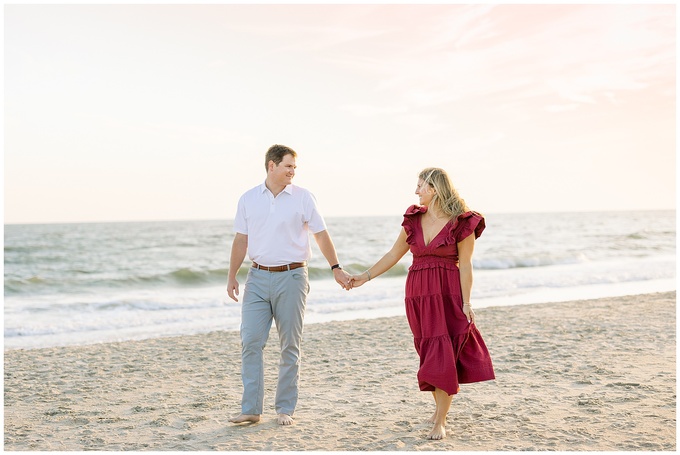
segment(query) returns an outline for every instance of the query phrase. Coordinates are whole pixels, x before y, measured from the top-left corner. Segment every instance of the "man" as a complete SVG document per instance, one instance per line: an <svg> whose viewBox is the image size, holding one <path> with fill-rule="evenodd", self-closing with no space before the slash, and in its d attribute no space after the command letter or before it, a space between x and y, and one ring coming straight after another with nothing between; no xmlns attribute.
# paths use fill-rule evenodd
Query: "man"
<svg viewBox="0 0 680 455"><path fill-rule="evenodd" d="M340 266L334 246L323 219L317 208L315 197L308 190L291 184L296 168L296 151L281 145L274 145L266 152L265 163L267 174L265 182L243 194L240 198L234 223L235 236L232 247L227 287L228 295L238 302L239 286L236 276L247 252L253 263L247 277L242 306L242 321L241 325L243 394L241 414L228 420L234 423L258 422L263 411L264 391L264 370L263 353L273 319L276 323L281 347L281 355L275 404L279 425L291 425L298 397L299 364L304 312L309 287L306 261L312 256L308 232L312 232L320 250L330 265L335 279L344 289L348 289L350 276Z"/></svg>

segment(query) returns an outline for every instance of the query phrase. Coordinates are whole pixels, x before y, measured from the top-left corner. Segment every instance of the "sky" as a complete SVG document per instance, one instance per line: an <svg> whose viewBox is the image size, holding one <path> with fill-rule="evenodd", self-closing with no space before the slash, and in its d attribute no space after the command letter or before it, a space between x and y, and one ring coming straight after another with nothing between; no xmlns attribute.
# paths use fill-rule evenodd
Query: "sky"
<svg viewBox="0 0 680 455"><path fill-rule="evenodd" d="M285 144L298 152L296 183L313 191L324 216L399 215L416 200L417 174L427 166L443 167L470 208L485 213L506 213L674 209L676 204L676 8L675 4L581 5L398 4L202 5L4 4L4 223L205 219L233 219L240 194L265 180L264 154L271 144Z"/></svg>

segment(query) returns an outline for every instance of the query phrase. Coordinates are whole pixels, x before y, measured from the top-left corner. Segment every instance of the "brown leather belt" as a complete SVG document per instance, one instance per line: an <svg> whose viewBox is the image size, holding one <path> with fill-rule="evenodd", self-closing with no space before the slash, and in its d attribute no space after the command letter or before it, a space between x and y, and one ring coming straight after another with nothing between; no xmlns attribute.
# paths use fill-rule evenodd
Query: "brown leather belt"
<svg viewBox="0 0 680 455"><path fill-rule="evenodd" d="M298 262L285 265L277 266L270 267L262 266L254 262L253 261L252 267L261 270L272 272L282 272L296 269L302 267L306 266L306 262Z"/></svg>

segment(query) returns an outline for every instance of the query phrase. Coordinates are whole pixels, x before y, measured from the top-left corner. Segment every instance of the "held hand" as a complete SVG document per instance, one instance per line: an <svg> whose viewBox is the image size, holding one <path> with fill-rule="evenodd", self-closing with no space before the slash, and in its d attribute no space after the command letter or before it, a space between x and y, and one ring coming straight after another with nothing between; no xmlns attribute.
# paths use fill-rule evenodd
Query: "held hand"
<svg viewBox="0 0 680 455"><path fill-rule="evenodd" d="M230 298L237 302L238 302L238 298L237 297L239 294L239 285L238 281L234 278L230 278L227 285L227 292Z"/></svg>
<svg viewBox="0 0 680 455"><path fill-rule="evenodd" d="M351 289L350 276L347 272L339 268L333 269L333 274L336 282L344 289L349 290Z"/></svg>
<svg viewBox="0 0 680 455"><path fill-rule="evenodd" d="M354 289L354 287L359 287L368 281L368 276L366 272L363 273L358 275L351 276L351 285Z"/></svg>
<svg viewBox="0 0 680 455"><path fill-rule="evenodd" d="M463 311L467 319L468 323L474 323L475 321L475 314L470 304L468 303L464 303L463 306Z"/></svg>

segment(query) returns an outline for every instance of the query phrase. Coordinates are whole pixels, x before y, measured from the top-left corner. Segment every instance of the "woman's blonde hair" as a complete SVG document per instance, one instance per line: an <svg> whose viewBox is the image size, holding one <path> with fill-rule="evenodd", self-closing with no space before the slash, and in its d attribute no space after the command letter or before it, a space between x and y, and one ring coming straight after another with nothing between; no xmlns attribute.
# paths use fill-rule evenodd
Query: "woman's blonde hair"
<svg viewBox="0 0 680 455"><path fill-rule="evenodd" d="M446 172L440 168L427 168L420 172L419 177L422 180L428 185L435 190L431 204L435 205L448 217L453 219L470 210L458 193L452 184Z"/></svg>

